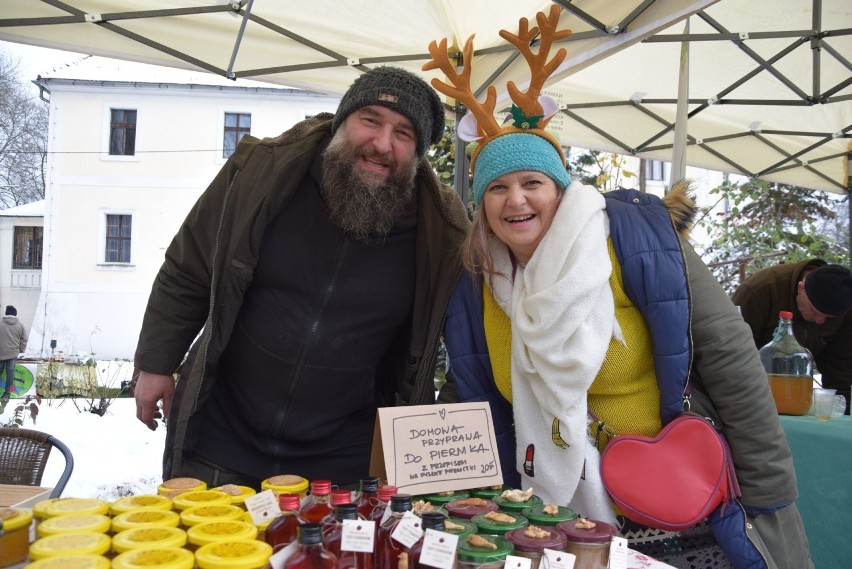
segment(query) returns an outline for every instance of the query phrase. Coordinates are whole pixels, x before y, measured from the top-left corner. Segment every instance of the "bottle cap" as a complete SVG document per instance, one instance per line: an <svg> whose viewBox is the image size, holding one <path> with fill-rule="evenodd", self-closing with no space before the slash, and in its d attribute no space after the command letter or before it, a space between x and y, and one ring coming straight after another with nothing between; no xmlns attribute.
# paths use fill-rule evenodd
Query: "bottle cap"
<svg viewBox="0 0 852 569"><path fill-rule="evenodd" d="M298 541L300 544L311 545L320 544L322 541L322 526L319 524L302 524L298 529Z"/></svg>
<svg viewBox="0 0 852 569"><path fill-rule="evenodd" d="M390 501L391 497L397 493L397 487L388 485L384 485L378 488L377 497L381 502L386 502Z"/></svg>
<svg viewBox="0 0 852 569"><path fill-rule="evenodd" d="M390 505L391 511L396 512L403 512L408 511L412 509L412 498L410 494L394 494L391 498Z"/></svg>
<svg viewBox="0 0 852 569"><path fill-rule="evenodd" d="M279 494L279 506L282 511L285 510L298 511L300 507L300 496L297 494Z"/></svg>
<svg viewBox="0 0 852 569"><path fill-rule="evenodd" d="M331 491L330 502L332 506L351 503L352 497L350 491L345 489L336 489Z"/></svg>
<svg viewBox="0 0 852 569"><path fill-rule="evenodd" d="M445 527L445 516L440 512L424 512L422 515L422 529L431 529L440 531L444 531Z"/></svg>
<svg viewBox="0 0 852 569"><path fill-rule="evenodd" d="M310 482L310 493L313 495L329 495L331 491L331 481L327 480L315 480Z"/></svg>
<svg viewBox="0 0 852 569"><path fill-rule="evenodd" d="M360 491L363 493L376 493L378 489L380 480L377 476L373 478L361 479L360 482Z"/></svg>
<svg viewBox="0 0 852 569"><path fill-rule="evenodd" d="M349 503L346 503L335 506L334 511L334 516L338 521L347 520L354 520L358 519L357 505Z"/></svg>
<svg viewBox="0 0 852 569"><path fill-rule="evenodd" d="M793 313L789 311L780 311L779 313L779 317L784 319L791 320L793 319Z"/></svg>

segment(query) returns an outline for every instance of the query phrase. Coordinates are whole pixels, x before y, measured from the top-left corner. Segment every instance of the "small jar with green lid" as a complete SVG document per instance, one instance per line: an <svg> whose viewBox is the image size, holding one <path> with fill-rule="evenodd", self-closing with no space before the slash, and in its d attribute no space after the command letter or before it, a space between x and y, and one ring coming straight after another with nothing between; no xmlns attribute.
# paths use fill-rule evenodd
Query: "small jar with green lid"
<svg viewBox="0 0 852 569"><path fill-rule="evenodd" d="M67 533L48 536L38 539L29 546L29 556L33 561L53 557L85 554L104 555L110 550L111 539L108 535L100 533Z"/></svg>
<svg viewBox="0 0 852 569"><path fill-rule="evenodd" d="M546 526L555 526L560 522L574 519L578 517L574 511L567 507L541 504L538 504L522 509L521 513L529 520L531 525ZM554 507L556 511L551 511ZM546 507L548 511L545 512Z"/></svg>
<svg viewBox="0 0 852 569"><path fill-rule="evenodd" d="M130 529L142 527L178 527L180 521L180 517L178 513L172 511L156 510L135 510L120 514L112 519L112 531L115 533Z"/></svg>
<svg viewBox="0 0 852 569"><path fill-rule="evenodd" d="M112 569L192 569L195 565L195 559L193 553L185 549L173 547L171 548L147 548L130 550L120 554L112 560Z"/></svg>
<svg viewBox="0 0 852 569"><path fill-rule="evenodd" d="M106 557L101 555L85 554L80 555L75 555L54 557L43 559L27 564L24 569L110 569L111 565L110 560Z"/></svg>
<svg viewBox="0 0 852 569"><path fill-rule="evenodd" d="M476 526L479 534L498 535L502 535L511 530L519 528L523 528L529 525L528 520L521 514L506 512L491 512L474 516L471 520ZM489 514L495 514L497 515L489 518ZM502 516L508 517L502 520ZM508 518L513 518L510 522Z"/></svg>
<svg viewBox="0 0 852 569"><path fill-rule="evenodd" d="M442 492L414 497L413 501L421 500L428 502L437 507L438 507L454 500L471 497L468 491L463 490L461 491Z"/></svg>
<svg viewBox="0 0 852 569"><path fill-rule="evenodd" d="M136 528L125 530L116 534L113 538L113 550L119 554L133 549L152 548L162 548L183 547L187 541L187 536L185 531L179 528L165 527L150 527L146 528Z"/></svg>
<svg viewBox="0 0 852 569"><path fill-rule="evenodd" d="M532 507L539 505L543 505L543 501L539 496L533 495L526 500L518 502L499 496L494 497L493 501L498 505L499 509L504 511L521 513L525 508Z"/></svg>
<svg viewBox="0 0 852 569"><path fill-rule="evenodd" d="M103 514L73 514L75 515L58 516L51 518L45 520L37 526L37 533L39 537L44 537L57 534L66 533L108 533L111 528L111 519L107 516Z"/></svg>
<svg viewBox="0 0 852 569"><path fill-rule="evenodd" d="M183 510L180 514L181 525L187 529L199 523L214 521L225 521L242 520L246 512L241 508L235 505L229 504L216 504L214 505L208 505L194 506Z"/></svg>
<svg viewBox="0 0 852 569"><path fill-rule="evenodd" d="M116 516L129 511L141 509L172 510L172 500L166 496L160 495L136 495L123 497L117 500L110 505L110 511L111 515Z"/></svg>
<svg viewBox="0 0 852 569"><path fill-rule="evenodd" d="M256 540L229 540L206 544L198 549L195 554L197 566L201 569L260 569L264 567L273 552L272 545Z"/></svg>
<svg viewBox="0 0 852 569"><path fill-rule="evenodd" d="M478 529L476 525L472 521L458 518L447 518L445 521L445 532L462 537L462 538L468 535L477 533Z"/></svg>
<svg viewBox="0 0 852 569"><path fill-rule="evenodd" d="M504 491L511 488L511 486L503 485L496 485L498 486L483 487L469 490L470 496L491 500L496 496L498 496Z"/></svg>
<svg viewBox="0 0 852 569"><path fill-rule="evenodd" d="M63 515L82 514L108 514L110 506L109 502L95 498L68 498L54 501L45 505L42 511L45 519Z"/></svg>
<svg viewBox="0 0 852 569"><path fill-rule="evenodd" d="M4 552L4 556L0 560L4 561L3 566L19 563L26 560L29 543L29 530L33 517L32 513L28 510L13 508L0 508L0 551Z"/></svg>
<svg viewBox="0 0 852 569"><path fill-rule="evenodd" d="M255 525L241 521L213 521L209 522L205 522L192 526L188 531L188 540L192 550L210 543L233 540L252 539L256 539L258 534L258 529Z"/></svg>
<svg viewBox="0 0 852 569"><path fill-rule="evenodd" d="M465 538L460 538L457 547L457 555L459 569L503 569L507 555L513 554L514 546L502 536L483 535L481 536L469 536ZM491 543L495 547L471 544L469 540L474 537L483 539Z"/></svg>
<svg viewBox="0 0 852 569"><path fill-rule="evenodd" d="M566 548L567 539L565 535L554 527L541 528L537 526L515 529L506 533L504 537L514 545L514 555L529 558L531 562L531 569L538 569L545 549L557 551L562 551Z"/></svg>
<svg viewBox="0 0 852 569"><path fill-rule="evenodd" d="M186 492L174 497L173 502L173 509L179 512L194 506L207 505L230 505L231 501L230 496L218 490L204 490L202 491L194 491Z"/></svg>
<svg viewBox="0 0 852 569"><path fill-rule="evenodd" d="M261 490L271 489L276 495L281 494L297 494L302 498L306 497L309 486L309 481L301 476L290 474L283 474L270 477L261 482Z"/></svg>

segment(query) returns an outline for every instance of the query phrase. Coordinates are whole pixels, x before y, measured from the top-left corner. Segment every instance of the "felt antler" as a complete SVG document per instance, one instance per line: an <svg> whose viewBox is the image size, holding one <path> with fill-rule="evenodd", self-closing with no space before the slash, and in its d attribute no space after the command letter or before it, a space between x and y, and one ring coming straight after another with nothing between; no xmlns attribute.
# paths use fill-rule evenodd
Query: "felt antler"
<svg viewBox="0 0 852 569"><path fill-rule="evenodd" d="M461 73L457 72L455 66L450 60L447 48L447 39L442 39L440 44L433 40L429 46L429 51L432 56L432 60L423 65L423 71L437 69L441 70L452 84L450 85L436 78L432 79L431 84L438 91L463 103L475 117L480 135L487 137L494 136L500 132L500 126L494 116L497 97L495 86L488 86L485 102L481 103L475 97L470 86L471 65L473 58L473 35L467 39L463 51L463 68Z"/></svg>
<svg viewBox="0 0 852 569"><path fill-rule="evenodd" d="M550 7L549 16L540 11L536 16L538 26L530 28L527 18L522 18L519 23L519 31L516 36L505 30L500 30L500 36L516 47L526 60L531 70L531 79L527 92L521 92L513 81L507 82L507 89L513 102L528 118L543 114L543 109L539 99L540 94L546 80L561 64L567 55L567 51L561 47L551 60L547 60L554 42L570 37L572 33L570 30L557 31L561 7L555 4ZM533 53L530 43L540 31L540 41L537 53ZM546 120L538 123L538 128L543 128Z"/></svg>

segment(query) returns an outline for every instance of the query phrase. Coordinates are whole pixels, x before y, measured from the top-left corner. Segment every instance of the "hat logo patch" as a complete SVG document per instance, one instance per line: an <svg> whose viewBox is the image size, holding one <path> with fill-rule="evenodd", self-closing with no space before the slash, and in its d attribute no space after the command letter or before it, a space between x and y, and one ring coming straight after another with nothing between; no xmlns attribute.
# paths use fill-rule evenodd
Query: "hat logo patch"
<svg viewBox="0 0 852 569"><path fill-rule="evenodd" d="M394 95L383 93L379 93L377 99L380 101L388 102L396 104L398 101L398 97Z"/></svg>

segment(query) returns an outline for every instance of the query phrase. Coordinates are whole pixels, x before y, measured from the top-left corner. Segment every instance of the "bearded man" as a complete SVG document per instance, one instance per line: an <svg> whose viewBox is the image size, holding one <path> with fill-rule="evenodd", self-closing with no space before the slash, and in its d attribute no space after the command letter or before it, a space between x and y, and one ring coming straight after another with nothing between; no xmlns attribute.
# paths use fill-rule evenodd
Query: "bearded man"
<svg viewBox="0 0 852 569"><path fill-rule="evenodd" d="M400 68L380 67L361 75L344 95L335 115L324 113L303 121L272 140L246 137L193 208L168 249L149 298L135 358L138 373L133 383L138 419L153 430L158 419L168 417L163 478L196 477L214 486L230 483L258 488L265 477L288 473L348 486L367 476L376 409L382 406L433 403L436 350L449 294L461 271L457 253L469 223L457 194L439 183L424 155L442 136L445 116L438 96L422 79Z"/></svg>

